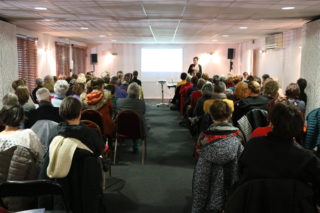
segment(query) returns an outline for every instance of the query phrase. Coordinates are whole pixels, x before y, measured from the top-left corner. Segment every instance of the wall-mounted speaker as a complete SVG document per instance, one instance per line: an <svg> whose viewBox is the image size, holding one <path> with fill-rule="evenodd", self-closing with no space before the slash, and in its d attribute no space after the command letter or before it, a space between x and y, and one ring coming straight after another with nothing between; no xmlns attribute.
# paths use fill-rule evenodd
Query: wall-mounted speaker
<svg viewBox="0 0 320 213"><path fill-rule="evenodd" d="M93 64L97 64L98 62L98 54L91 54L90 57L90 63Z"/></svg>
<svg viewBox="0 0 320 213"><path fill-rule="evenodd" d="M235 55L235 49L233 48L228 48L228 53L227 58L230 59L234 59Z"/></svg>

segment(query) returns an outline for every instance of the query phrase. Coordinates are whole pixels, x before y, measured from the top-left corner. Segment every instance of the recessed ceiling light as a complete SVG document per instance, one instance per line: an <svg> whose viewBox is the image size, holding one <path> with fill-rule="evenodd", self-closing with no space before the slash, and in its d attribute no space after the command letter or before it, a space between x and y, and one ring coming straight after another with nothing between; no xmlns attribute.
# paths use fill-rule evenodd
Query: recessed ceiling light
<svg viewBox="0 0 320 213"><path fill-rule="evenodd" d="M86 30L90 28L87 27L80 27L81 30Z"/></svg>
<svg viewBox="0 0 320 213"><path fill-rule="evenodd" d="M43 10L43 11L48 9L44 7L36 7L33 9L38 10Z"/></svg>
<svg viewBox="0 0 320 213"><path fill-rule="evenodd" d="M283 7L280 9L285 10L292 10L296 8L291 6L289 7Z"/></svg>
<svg viewBox="0 0 320 213"><path fill-rule="evenodd" d="M229 35L222 35L222 37L226 37L225 38L229 37Z"/></svg>
<svg viewBox="0 0 320 213"><path fill-rule="evenodd" d="M106 37L106 35L99 35L99 37L104 38L102 37Z"/></svg>
<svg viewBox="0 0 320 213"><path fill-rule="evenodd" d="M242 26L238 28L244 30L247 29L249 28L245 26Z"/></svg>

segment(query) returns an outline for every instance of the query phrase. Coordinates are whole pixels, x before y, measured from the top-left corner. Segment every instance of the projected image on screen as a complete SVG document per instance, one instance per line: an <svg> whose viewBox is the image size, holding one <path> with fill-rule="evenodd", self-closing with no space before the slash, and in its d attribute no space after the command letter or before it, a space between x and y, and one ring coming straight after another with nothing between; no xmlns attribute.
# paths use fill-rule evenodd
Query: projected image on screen
<svg viewBox="0 0 320 213"><path fill-rule="evenodd" d="M141 51L141 71L144 72L182 72L183 66L183 53L182 49L158 49L142 48Z"/></svg>

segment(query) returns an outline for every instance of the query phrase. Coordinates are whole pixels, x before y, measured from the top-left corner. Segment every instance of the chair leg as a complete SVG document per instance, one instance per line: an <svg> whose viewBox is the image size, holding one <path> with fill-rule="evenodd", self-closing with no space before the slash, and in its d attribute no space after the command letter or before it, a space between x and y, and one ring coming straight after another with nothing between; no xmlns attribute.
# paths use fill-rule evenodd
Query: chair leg
<svg viewBox="0 0 320 213"><path fill-rule="evenodd" d="M114 151L113 155L114 159L113 163L115 164L116 162L116 155L117 149L118 139L117 137L115 143L114 147Z"/></svg>
<svg viewBox="0 0 320 213"><path fill-rule="evenodd" d="M144 138L142 141L142 157L141 161L142 165L144 165L146 150L146 142Z"/></svg>

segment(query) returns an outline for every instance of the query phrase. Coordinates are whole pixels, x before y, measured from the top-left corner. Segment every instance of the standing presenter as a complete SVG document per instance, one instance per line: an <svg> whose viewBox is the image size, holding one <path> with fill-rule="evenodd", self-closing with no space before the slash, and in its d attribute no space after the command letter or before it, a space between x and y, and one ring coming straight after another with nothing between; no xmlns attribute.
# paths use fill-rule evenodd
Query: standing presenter
<svg viewBox="0 0 320 213"><path fill-rule="evenodd" d="M193 60L193 64L190 64L188 71L188 74L192 76L195 76L197 72L201 73L202 75L202 68L200 64L198 64L198 59L199 59L198 57L194 57Z"/></svg>

